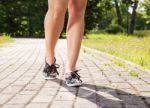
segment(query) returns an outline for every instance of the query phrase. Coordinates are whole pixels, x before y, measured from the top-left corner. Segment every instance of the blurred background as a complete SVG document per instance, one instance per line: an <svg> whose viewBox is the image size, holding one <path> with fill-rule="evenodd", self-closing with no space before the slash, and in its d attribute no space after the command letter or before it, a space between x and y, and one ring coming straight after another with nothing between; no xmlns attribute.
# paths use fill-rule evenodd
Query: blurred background
<svg viewBox="0 0 150 108"><path fill-rule="evenodd" d="M88 0L88 5L86 13L86 28L85 33L88 33L92 31L106 32L109 33L119 33L117 32L123 33L132 34L137 31L148 30L150 29L150 0ZM0 0L0 33L6 33L12 36L13 37L44 37L43 22L47 8L47 0ZM67 24L67 21L68 13L66 13L65 24ZM64 34L65 32L65 25L63 32Z"/></svg>

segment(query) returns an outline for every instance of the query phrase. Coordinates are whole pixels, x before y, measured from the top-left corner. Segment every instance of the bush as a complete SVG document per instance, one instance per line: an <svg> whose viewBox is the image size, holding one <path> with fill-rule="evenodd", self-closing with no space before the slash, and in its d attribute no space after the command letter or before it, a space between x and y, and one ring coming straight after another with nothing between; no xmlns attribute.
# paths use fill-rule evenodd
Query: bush
<svg viewBox="0 0 150 108"><path fill-rule="evenodd" d="M150 30L135 30L134 35L135 36L139 37L143 37L150 36Z"/></svg>
<svg viewBox="0 0 150 108"><path fill-rule="evenodd" d="M112 34L120 33L124 32L124 30L121 26L115 25L110 25L109 27L104 30L108 33L114 33Z"/></svg>

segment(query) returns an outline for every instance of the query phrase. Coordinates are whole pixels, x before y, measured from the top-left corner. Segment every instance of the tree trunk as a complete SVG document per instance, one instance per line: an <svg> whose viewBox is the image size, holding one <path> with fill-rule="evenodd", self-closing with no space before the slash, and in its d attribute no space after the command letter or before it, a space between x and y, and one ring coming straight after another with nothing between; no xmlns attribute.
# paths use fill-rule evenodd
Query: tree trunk
<svg viewBox="0 0 150 108"><path fill-rule="evenodd" d="M116 11L118 20L118 25L121 26L122 26L122 19L120 9L118 3L118 1L116 0L114 0L115 4Z"/></svg>
<svg viewBox="0 0 150 108"><path fill-rule="evenodd" d="M137 12L136 14L136 10L138 6L138 0L134 0L133 5L133 9L131 17L130 26L129 33L132 34L134 33L135 21Z"/></svg>

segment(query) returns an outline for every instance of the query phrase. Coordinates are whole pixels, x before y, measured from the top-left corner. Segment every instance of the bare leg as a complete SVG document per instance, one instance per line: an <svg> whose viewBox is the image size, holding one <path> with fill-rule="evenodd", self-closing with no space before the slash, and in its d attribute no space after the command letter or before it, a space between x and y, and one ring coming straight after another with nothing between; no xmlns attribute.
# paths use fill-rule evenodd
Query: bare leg
<svg viewBox="0 0 150 108"><path fill-rule="evenodd" d="M48 0L48 9L47 13L45 17L44 25L45 29L45 41L46 45L45 43L46 51L46 60L49 64L53 64L54 60L55 53L54 52L55 47L58 39L63 28L64 22L64 18L65 14L68 4L68 0Z"/></svg>
<svg viewBox="0 0 150 108"><path fill-rule="evenodd" d="M84 31L84 15L86 7L87 1L88 0L70 0L69 3L68 7L69 11L69 18L67 28L67 40L68 54L68 58L67 65L66 69L70 71L74 71L76 67L75 68L77 60L79 55L81 43L83 37Z"/></svg>

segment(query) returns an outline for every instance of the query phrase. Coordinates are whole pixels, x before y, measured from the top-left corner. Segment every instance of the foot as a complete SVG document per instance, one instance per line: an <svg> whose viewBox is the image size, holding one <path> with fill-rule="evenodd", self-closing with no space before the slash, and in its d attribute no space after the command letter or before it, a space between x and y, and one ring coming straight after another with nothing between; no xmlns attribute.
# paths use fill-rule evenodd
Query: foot
<svg viewBox="0 0 150 108"><path fill-rule="evenodd" d="M77 72L80 70L77 70L69 73L65 73L65 79L66 85L71 87L80 86L83 84L82 79L81 81L80 77Z"/></svg>
<svg viewBox="0 0 150 108"><path fill-rule="evenodd" d="M56 57L55 60L53 64L51 65L48 64L45 58L45 66L43 72L44 79L48 80L50 79L54 79L58 76L56 75L60 75L59 74L57 70L57 68L61 67L57 64L55 64L56 60Z"/></svg>

